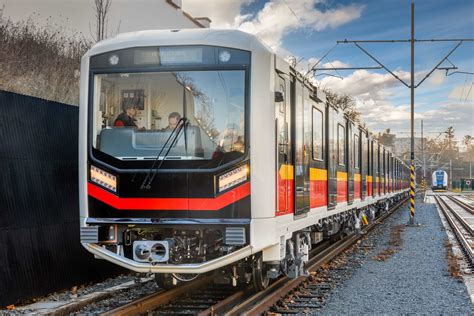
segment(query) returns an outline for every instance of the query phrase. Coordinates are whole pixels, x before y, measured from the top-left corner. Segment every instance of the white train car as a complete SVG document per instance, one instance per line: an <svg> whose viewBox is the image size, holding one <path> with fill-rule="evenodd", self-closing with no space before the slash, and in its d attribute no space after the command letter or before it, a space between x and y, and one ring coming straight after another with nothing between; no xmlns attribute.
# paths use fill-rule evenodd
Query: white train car
<svg viewBox="0 0 474 316"><path fill-rule="evenodd" d="M81 75L79 159L81 240L85 248L96 256L137 272L155 273L161 286L167 286L192 279L199 274L217 270L216 277L235 283L254 281L256 288L266 288L270 278L283 274L295 277L303 273L309 250L313 245L333 235L350 233L364 213L370 220L408 192L409 171L406 165L371 137L368 131L350 120L337 108L326 102L325 95L266 47L254 36L235 30L196 29L182 30L146 31L120 35L97 44L82 58Z"/></svg>
<svg viewBox="0 0 474 316"><path fill-rule="evenodd" d="M434 171L432 175L432 190L435 191L446 191L448 187L448 174L443 170L439 169L439 170Z"/></svg>

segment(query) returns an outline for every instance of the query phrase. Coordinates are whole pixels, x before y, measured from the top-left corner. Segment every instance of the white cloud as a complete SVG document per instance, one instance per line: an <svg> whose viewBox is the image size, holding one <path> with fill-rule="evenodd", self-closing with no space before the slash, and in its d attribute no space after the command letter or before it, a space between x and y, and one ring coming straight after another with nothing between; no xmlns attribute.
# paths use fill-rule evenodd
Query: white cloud
<svg viewBox="0 0 474 316"><path fill-rule="evenodd" d="M469 83L471 84L466 84L457 86L450 92L449 97L451 99L461 101L474 101L474 90L473 83Z"/></svg>
<svg viewBox="0 0 474 316"><path fill-rule="evenodd" d="M268 45L273 48L279 47L284 36L298 29L305 28L315 31L321 31L327 28L334 28L352 21L360 17L364 7L359 5L340 6L334 9L329 9L322 11L316 8L316 4L320 2L319 0L301 1L295 1L291 2L283 0L274 0L266 3L261 11L255 16L250 17L244 20L240 25L235 25L242 30L257 35Z"/></svg>
<svg viewBox="0 0 474 316"><path fill-rule="evenodd" d="M376 102L383 101L388 96L393 93L388 88L393 88L399 86L401 83L390 74L371 73L366 70L357 70L342 80L334 77L326 77L320 81L320 86L323 88L327 88L335 92L348 94L366 101L367 100L373 100ZM395 74L403 80L407 82L410 78L410 73L403 71L395 71Z"/></svg>
<svg viewBox="0 0 474 316"><path fill-rule="evenodd" d="M387 128L391 128L393 132L410 130L410 104L394 104L388 99L401 93L399 87L403 87L399 81L390 74L372 73L365 70L357 70L342 80L331 77L326 77L317 83L322 87L341 94L348 94L355 97L357 108L361 113L361 118L373 132L382 131ZM423 111L415 108L416 129L419 129L419 120L423 119L426 131L442 131L451 126L455 127L457 138L467 134L473 134L474 110L473 98L474 92L474 86L471 90L470 95L465 101L470 85L464 86L463 99L459 102L463 86L455 87L449 97L454 100L433 104L429 110ZM398 71L394 73L406 82L410 81L410 72ZM424 74L420 72L415 75L418 81ZM420 106L420 101L415 104Z"/></svg>
<svg viewBox="0 0 474 316"><path fill-rule="evenodd" d="M446 76L444 71L436 70L430 77L429 82L431 85L438 86L444 83Z"/></svg>
<svg viewBox="0 0 474 316"><path fill-rule="evenodd" d="M228 28L235 27L235 25L239 25L246 19L250 18L249 16L241 15L240 12L242 6L252 3L255 0L183 0L183 10L189 12L192 16L199 17L209 17L212 21L211 27L216 28Z"/></svg>
<svg viewBox="0 0 474 316"><path fill-rule="evenodd" d="M341 6L323 11L316 8L316 5L325 1L317 0L301 1L271 0L264 5L263 9L254 15L249 14L243 15L240 13L242 6L254 2L254 0L219 0L215 1L203 0L185 0L183 3L183 9L195 16L207 16L213 21L210 27L217 28L237 28L243 31L256 35L268 45L274 49L280 48L283 37L293 31L304 28L314 31L321 31L327 28L334 28L352 21L360 17L364 7L360 5L355 5Z"/></svg>

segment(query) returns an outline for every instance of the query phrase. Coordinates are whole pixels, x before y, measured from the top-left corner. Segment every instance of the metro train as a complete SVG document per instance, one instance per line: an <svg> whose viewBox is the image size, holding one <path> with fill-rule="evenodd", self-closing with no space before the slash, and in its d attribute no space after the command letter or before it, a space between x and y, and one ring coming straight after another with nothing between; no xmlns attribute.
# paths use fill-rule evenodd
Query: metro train
<svg viewBox="0 0 474 316"><path fill-rule="evenodd" d="M353 232L407 195L409 188L409 169L402 161L374 139L367 129L350 120L339 108L328 103L324 93L252 35L235 30L198 29L149 31L122 34L94 45L82 59L81 71L79 161L80 201L80 235L82 245L95 256L139 273L153 273L161 287L169 287L212 271L216 281L235 284L253 282L258 290L267 287L270 281L280 275L295 277L305 273L304 266L311 248L321 241Z"/></svg>
<svg viewBox="0 0 474 316"><path fill-rule="evenodd" d="M435 191L441 192L443 191L447 191L448 181L448 177L447 173L443 170L439 169L439 170L434 171L432 175L432 190Z"/></svg>

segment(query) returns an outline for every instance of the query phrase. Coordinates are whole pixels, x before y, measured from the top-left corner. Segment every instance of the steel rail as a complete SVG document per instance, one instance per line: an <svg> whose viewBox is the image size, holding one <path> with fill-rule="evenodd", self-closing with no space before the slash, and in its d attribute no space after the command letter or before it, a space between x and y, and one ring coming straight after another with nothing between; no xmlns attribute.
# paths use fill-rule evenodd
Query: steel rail
<svg viewBox="0 0 474 316"><path fill-rule="evenodd" d="M251 286L243 290L238 292L224 300L212 306L198 314L199 316L223 314L227 312L232 308L239 304L243 301L250 301L254 300L257 301L262 299L268 295L270 295L273 290L274 289L279 287L290 279L286 277L280 277L275 281L266 289L262 291L258 292ZM330 246L330 242L323 241L320 245L310 251L311 260L315 260L312 258L320 252L326 252Z"/></svg>
<svg viewBox="0 0 474 316"><path fill-rule="evenodd" d="M474 236L474 230L468 222L463 218L459 212L452 208L452 206L448 204L446 200L445 201L444 196L440 197L440 201L442 201L445 207L455 216L457 220L471 236ZM464 209L464 207L458 204L455 205L461 206L465 211L466 211L471 214L468 210ZM452 201L449 197L447 201Z"/></svg>
<svg viewBox="0 0 474 316"><path fill-rule="evenodd" d="M294 279L290 279L287 277L280 279L264 291L266 295L259 295L263 292L258 293L230 310L224 315L256 315L264 313L278 302L282 298L306 280L307 280L307 276L301 276ZM326 263L330 261L339 254L348 248L364 235L359 235L353 234L335 243L308 261L307 266L309 272L313 272ZM405 203L409 199L407 198L394 205L388 212L381 216L365 228L364 233L372 230L375 226L383 221Z"/></svg>
<svg viewBox="0 0 474 316"><path fill-rule="evenodd" d="M453 196L448 196L449 198L450 199L459 205L472 214L474 214L474 207L463 201L458 199L457 197Z"/></svg>
<svg viewBox="0 0 474 316"><path fill-rule="evenodd" d="M471 264L474 264L474 252L471 245L472 239L470 243L466 238L465 233L464 235L459 226L463 227L461 223L457 224L456 223L457 218L450 215L450 211L446 206L445 208L445 203L439 196L435 195L435 199L441 211L445 217L459 243L466 254Z"/></svg>
<svg viewBox="0 0 474 316"><path fill-rule="evenodd" d="M162 291L155 293L149 295L117 308L106 312L101 315L105 316L129 316L146 313L162 305L164 305L186 293L196 290L199 288L209 285L213 280L212 276L205 276L189 283L186 283L180 286L167 291Z"/></svg>
<svg viewBox="0 0 474 316"><path fill-rule="evenodd" d="M290 283L295 287L308 278L305 276L301 276L295 279L290 279L287 277L281 277L269 286L266 290L256 293L252 286L236 292L205 310L201 311L198 315L234 314L232 312L236 307L229 311L229 307L236 305L241 308L245 306L240 302L253 302L245 307L251 312L256 308L252 306L255 301L271 303L267 298L273 296L275 291L279 291L282 295L288 287L286 293L289 291ZM114 315L125 316L146 313L159 307L167 304L175 300L185 294L206 287L212 283L213 277L208 275L170 290L157 292L144 297L130 303L101 314L109 316ZM308 262L308 271L313 272L322 265L328 262L337 255L357 241L362 236L350 235L328 247L317 247L311 253L317 252ZM377 219L372 224L368 225L364 231L369 231L377 224L381 222L403 204L407 198L396 205L388 212ZM267 309L273 305L272 303Z"/></svg>

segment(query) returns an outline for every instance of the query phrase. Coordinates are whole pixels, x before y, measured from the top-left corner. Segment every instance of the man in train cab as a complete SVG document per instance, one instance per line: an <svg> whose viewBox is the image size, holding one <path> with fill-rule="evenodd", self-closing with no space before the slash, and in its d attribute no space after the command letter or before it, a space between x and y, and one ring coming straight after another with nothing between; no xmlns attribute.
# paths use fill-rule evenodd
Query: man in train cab
<svg viewBox="0 0 474 316"><path fill-rule="evenodd" d="M138 113L138 106L134 103L127 103L123 105L123 113L119 114L114 123L114 127L132 127L136 128L138 127L135 122L137 122L135 118Z"/></svg>
<svg viewBox="0 0 474 316"><path fill-rule="evenodd" d="M181 115L177 112L173 112L169 114L168 119L168 126L163 129L163 131L173 131L176 127L181 118Z"/></svg>

